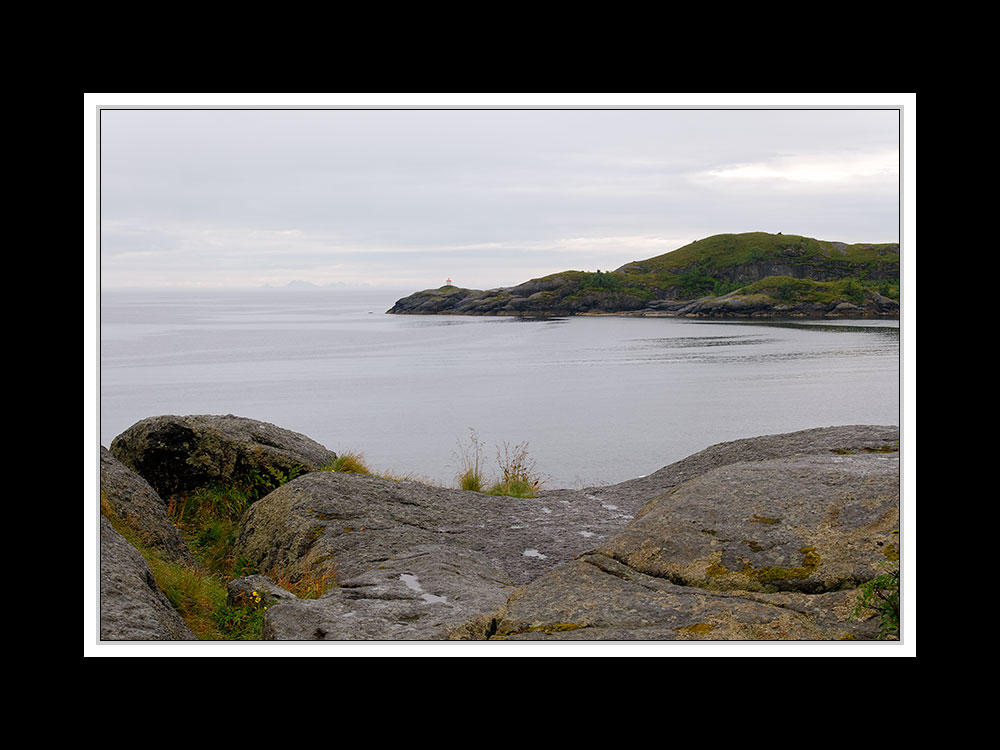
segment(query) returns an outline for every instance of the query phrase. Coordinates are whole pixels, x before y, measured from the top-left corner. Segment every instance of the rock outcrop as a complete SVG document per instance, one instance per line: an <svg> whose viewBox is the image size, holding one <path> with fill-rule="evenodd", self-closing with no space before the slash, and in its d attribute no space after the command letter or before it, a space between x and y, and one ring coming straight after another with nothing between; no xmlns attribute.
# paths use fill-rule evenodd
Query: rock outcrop
<svg viewBox="0 0 1000 750"><path fill-rule="evenodd" d="M512 287L487 290L477 290L448 287L419 291L400 299L388 310L388 314L513 316L528 317L566 317L580 315L616 315L640 317L737 318L894 318L899 316L899 302L871 290L863 290L852 300L836 298L826 301L783 301L767 294L737 291L722 295L693 298L673 297L650 299L626 293L610 294L595 290L582 293L571 283L556 286L553 290L544 292L535 291L545 279Z"/></svg>
<svg viewBox="0 0 1000 750"><path fill-rule="evenodd" d="M164 498L214 484L241 484L259 488L260 493L278 484L281 479L299 472L315 471L336 459L336 454L308 437L266 422L230 415L203 415L181 416L168 415L148 418L138 422L112 441L109 452L123 464L140 475Z"/></svg>
<svg viewBox="0 0 1000 750"><path fill-rule="evenodd" d="M100 521L100 640L105 641L156 641L197 640L194 634L158 587L148 563L143 556L102 517Z"/></svg>
<svg viewBox="0 0 1000 750"><path fill-rule="evenodd" d="M898 555L899 481L897 428L842 427L722 443L642 479L590 490L545 492L533 499L500 498L369 477L331 474L312 474L281 487L249 510L241 524L238 552L266 567L285 568L335 562L341 585L317 600L278 603L267 612L265 633L275 639L467 639L471 638L643 640L713 639L717 640L873 638L872 622L850 620L859 584L881 572L880 564Z"/></svg>
<svg viewBox="0 0 1000 750"><path fill-rule="evenodd" d="M171 522L168 516L166 503L147 481L113 457L105 447L100 447L100 486L101 500L105 513L114 515L134 531L144 546L160 552L166 559L185 564L194 564L193 556L179 531Z"/></svg>
<svg viewBox="0 0 1000 750"><path fill-rule="evenodd" d="M899 429L892 426L844 426L743 439L715 445L645 477L605 487L546 491L531 499L500 497L372 476L320 471L298 476L254 503L240 519L234 553L260 573L229 583L231 604L253 591L267 599L263 638L288 641L419 640L804 640L875 639L879 626L873 613L853 620L858 584L883 573L885 563L899 559ZM110 620L138 617L138 624L118 623L119 633L149 633L150 638L175 636L171 627L157 626L145 609L117 605L107 609ZM337 583L318 598L300 599L274 582L335 574ZM140 571L127 580L147 598L151 577ZM126 576L117 574L106 595L121 602ZM110 554L125 542L104 533Z"/></svg>

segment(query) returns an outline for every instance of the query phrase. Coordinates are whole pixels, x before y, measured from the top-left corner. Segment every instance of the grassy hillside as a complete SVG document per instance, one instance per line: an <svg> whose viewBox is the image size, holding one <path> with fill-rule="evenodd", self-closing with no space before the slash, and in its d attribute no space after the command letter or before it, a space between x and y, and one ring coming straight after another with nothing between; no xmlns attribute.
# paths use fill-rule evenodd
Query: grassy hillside
<svg viewBox="0 0 1000 750"><path fill-rule="evenodd" d="M744 289L772 277L824 283L851 279L860 287L871 289L898 300L899 248L897 243L862 243L851 245L794 235L753 233L714 235L661 255L628 263L613 272L568 271L551 275L534 281L563 280L574 288L569 297L597 293L603 296L645 300L666 298L691 299L706 296L717 296ZM817 294L827 295L835 290L828 285L806 291L807 283L795 285L795 298ZM765 284L754 292L764 293L778 284ZM789 286L785 283L783 294L789 294Z"/></svg>
<svg viewBox="0 0 1000 750"><path fill-rule="evenodd" d="M875 244L867 243L849 245L844 243L823 241L797 235L774 234L752 232L739 234L719 234L697 241L673 251L645 260L627 264L628 272L653 273L664 271L677 271L699 264L720 267L747 265L777 259L799 263L847 263L854 266L874 265L886 260L887 253L893 255L898 265L898 243Z"/></svg>

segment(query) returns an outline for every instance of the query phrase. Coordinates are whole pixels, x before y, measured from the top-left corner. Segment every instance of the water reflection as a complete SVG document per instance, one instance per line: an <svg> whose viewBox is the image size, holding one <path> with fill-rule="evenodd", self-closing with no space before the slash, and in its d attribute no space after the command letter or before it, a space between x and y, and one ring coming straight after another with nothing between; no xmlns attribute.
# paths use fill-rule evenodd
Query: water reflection
<svg viewBox="0 0 1000 750"><path fill-rule="evenodd" d="M898 321L892 320L874 320L868 321L846 320L842 321L812 320L794 320L778 319L776 320L763 320L687 321L693 324L739 326L746 326L845 333L860 333L882 335L898 337L899 333Z"/></svg>
<svg viewBox="0 0 1000 750"><path fill-rule="evenodd" d="M767 343L776 343L778 339L752 335L743 336L719 336L697 337L671 337L644 339L632 339L631 341L638 342L645 347L680 348L695 348L719 346L757 345Z"/></svg>

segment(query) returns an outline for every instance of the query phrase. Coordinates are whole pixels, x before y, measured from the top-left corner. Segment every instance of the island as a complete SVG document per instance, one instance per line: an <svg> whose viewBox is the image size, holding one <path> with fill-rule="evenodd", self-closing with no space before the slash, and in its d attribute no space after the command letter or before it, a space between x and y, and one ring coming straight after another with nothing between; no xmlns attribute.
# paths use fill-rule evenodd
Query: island
<svg viewBox="0 0 1000 750"><path fill-rule="evenodd" d="M652 258L630 262L612 271L587 271L569 270L530 280L515 286L483 290L465 289L448 284L436 289L421 290L398 300L386 313L398 314L499 315L531 317L562 317L578 315L611 315L731 318L783 317L828 318L898 318L900 305L900 264L899 243L846 243L778 233L751 232L738 234L717 234Z"/></svg>

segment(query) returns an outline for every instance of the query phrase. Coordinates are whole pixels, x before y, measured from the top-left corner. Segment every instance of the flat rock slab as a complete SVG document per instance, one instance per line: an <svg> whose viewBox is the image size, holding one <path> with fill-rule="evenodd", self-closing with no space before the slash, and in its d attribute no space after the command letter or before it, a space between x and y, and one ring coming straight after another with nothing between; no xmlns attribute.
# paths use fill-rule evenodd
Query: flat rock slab
<svg viewBox="0 0 1000 750"><path fill-rule="evenodd" d="M497 497L466 491L350 473L314 472L283 485L251 506L240 522L235 551L264 570L300 568L302 572L333 560L340 581L356 577L389 559L426 544L479 553L518 585L531 581L555 565L589 549L624 528L632 516L627 510L601 500L600 491L555 493L536 498Z"/></svg>
<svg viewBox="0 0 1000 750"><path fill-rule="evenodd" d="M268 612L263 637L269 640L321 640L330 641L383 640L403 641L476 638L486 626L476 622L482 614L502 607L514 585L480 553L441 545L421 545L385 561L358 576L347 580L318 599L284 602Z"/></svg>

